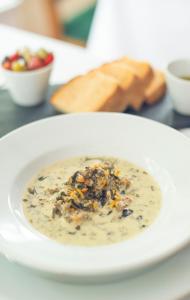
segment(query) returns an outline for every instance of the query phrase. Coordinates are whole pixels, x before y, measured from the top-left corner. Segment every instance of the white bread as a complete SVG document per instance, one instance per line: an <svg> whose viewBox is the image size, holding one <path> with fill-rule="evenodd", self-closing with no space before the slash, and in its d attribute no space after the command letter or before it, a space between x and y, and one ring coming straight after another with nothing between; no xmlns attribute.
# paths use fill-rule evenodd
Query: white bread
<svg viewBox="0 0 190 300"><path fill-rule="evenodd" d="M152 104L156 102L165 94L166 88L165 78L163 73L157 70L155 70L154 73L154 75L148 86L146 87L145 92L145 102L149 104Z"/></svg>
<svg viewBox="0 0 190 300"><path fill-rule="evenodd" d="M152 104L160 99L163 94L165 93L166 87L164 75L159 71L154 71L148 62L140 62L132 60L127 57L124 57L119 60L105 64L94 70L84 75L79 76L71 80L56 91L50 101L55 108L57 110L61 112L76 112L111 111L122 112L129 106L136 110L140 109L144 101L149 104Z"/></svg>
<svg viewBox="0 0 190 300"><path fill-rule="evenodd" d="M153 76L153 70L151 66L148 62L140 61L133 60L128 58L129 57L124 57L120 59L117 61L121 63L124 65L139 78L144 86L144 87L149 83Z"/></svg>
<svg viewBox="0 0 190 300"><path fill-rule="evenodd" d="M115 111L119 112L125 110L125 104L123 104L123 91L119 86L117 81L97 71L91 71L85 75L77 77L65 84L55 92L50 101L55 108L59 111L64 112L79 112L102 111Z"/></svg>
<svg viewBox="0 0 190 300"><path fill-rule="evenodd" d="M112 63L102 65L98 70L105 74L105 75L110 76L117 80L120 87L123 89L124 93L124 97L123 101L125 101L126 105L126 109L129 105L130 106L137 110L140 109L141 106L144 99L144 92L142 89L141 80L132 72L124 65L121 63L116 62L112 62Z"/></svg>

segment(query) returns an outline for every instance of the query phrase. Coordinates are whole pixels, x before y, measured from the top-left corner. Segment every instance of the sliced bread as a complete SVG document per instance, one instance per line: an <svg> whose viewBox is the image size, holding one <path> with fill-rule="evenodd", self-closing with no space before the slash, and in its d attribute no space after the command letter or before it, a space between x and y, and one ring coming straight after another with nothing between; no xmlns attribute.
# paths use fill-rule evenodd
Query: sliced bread
<svg viewBox="0 0 190 300"><path fill-rule="evenodd" d="M50 101L55 108L59 111L64 112L76 112L111 111L115 111L119 112L124 110L125 104L123 100L123 91L120 87L115 79L111 78L96 70L94 70L82 76L77 77L65 84L55 92Z"/></svg>
<svg viewBox="0 0 190 300"><path fill-rule="evenodd" d="M114 79L118 81L119 86L123 89L124 93L124 97L123 101L127 104L125 104L125 109L129 106L130 106L137 110L140 109L141 106L144 99L144 92L142 89L141 80L123 64L117 62L113 62L111 63L105 64L101 66L98 70L105 74L105 75L113 77Z"/></svg>
<svg viewBox="0 0 190 300"><path fill-rule="evenodd" d="M132 60L125 56L117 61L124 65L139 78L144 86L145 86L149 83L153 76L153 70L149 63L141 61Z"/></svg>
<svg viewBox="0 0 190 300"><path fill-rule="evenodd" d="M146 87L145 92L145 102L149 104L152 104L156 102L165 94L166 88L165 78L163 73L157 70L155 70L154 73L154 75L148 86Z"/></svg>

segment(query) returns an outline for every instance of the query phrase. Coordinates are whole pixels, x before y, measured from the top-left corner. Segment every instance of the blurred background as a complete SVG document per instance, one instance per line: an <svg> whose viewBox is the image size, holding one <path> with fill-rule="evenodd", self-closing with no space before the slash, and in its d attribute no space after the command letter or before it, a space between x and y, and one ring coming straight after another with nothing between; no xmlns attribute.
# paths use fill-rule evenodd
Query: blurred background
<svg viewBox="0 0 190 300"><path fill-rule="evenodd" d="M168 62L176 58L189 56L190 48L187 37L190 31L190 21L189 17L190 5L190 1L186 0L81 0L0 0L0 24L7 24L22 29L68 42L85 47L95 56L108 61L126 55L138 59L147 60L155 66L159 68L164 68Z"/></svg>
<svg viewBox="0 0 190 300"><path fill-rule="evenodd" d="M0 23L10 25L18 28L37 33L58 39L64 40L85 47L88 36L96 5L96 0L0 0Z"/></svg>

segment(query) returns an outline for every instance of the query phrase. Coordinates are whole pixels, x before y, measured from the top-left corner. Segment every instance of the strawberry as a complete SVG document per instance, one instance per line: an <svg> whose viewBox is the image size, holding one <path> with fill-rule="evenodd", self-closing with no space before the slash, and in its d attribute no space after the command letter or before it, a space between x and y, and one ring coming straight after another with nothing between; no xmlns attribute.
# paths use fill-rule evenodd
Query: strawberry
<svg viewBox="0 0 190 300"><path fill-rule="evenodd" d="M43 63L41 59L38 57L34 56L28 61L27 65L29 70L33 70L38 69L42 67L43 67Z"/></svg>
<svg viewBox="0 0 190 300"><path fill-rule="evenodd" d="M20 58L20 54L17 52L15 53L9 57L9 60L12 62L18 60Z"/></svg>
<svg viewBox="0 0 190 300"><path fill-rule="evenodd" d="M48 53L45 59L44 60L44 65L48 65L49 64L53 61L54 57L52 53Z"/></svg>

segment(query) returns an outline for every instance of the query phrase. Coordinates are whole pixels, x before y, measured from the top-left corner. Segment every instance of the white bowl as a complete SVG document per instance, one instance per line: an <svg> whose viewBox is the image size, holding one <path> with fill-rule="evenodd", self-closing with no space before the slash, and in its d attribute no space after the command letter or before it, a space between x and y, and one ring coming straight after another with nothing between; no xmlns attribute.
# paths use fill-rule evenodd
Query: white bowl
<svg viewBox="0 0 190 300"><path fill-rule="evenodd" d="M185 115L190 115L190 80L186 80L179 77L188 76L190 76L190 59L178 59L180 60L175 60L169 63L166 70L166 77L167 83L173 102L174 109L178 112Z"/></svg>
<svg viewBox="0 0 190 300"><path fill-rule="evenodd" d="M22 106L34 106L39 104L46 99L45 98L47 92L49 79L52 69L54 63L50 63L50 64L42 68L31 71L17 72L4 69L6 68L1 67L2 72L5 79L6 85L10 92L15 103Z"/></svg>
<svg viewBox="0 0 190 300"><path fill-rule="evenodd" d="M0 140L0 199L0 251L10 260L31 268L42 273L62 280L90 282L97 282L116 279L127 275L131 275L159 262L175 253L190 241L190 178L189 174L190 164L190 140L182 134L171 128L156 122L139 117L124 114L112 113L86 113L82 114L73 114L48 118L25 126L14 131ZM162 206L159 216L153 224L142 233L131 239L113 245L94 247L84 247L63 245L49 239L36 231L29 223L24 216L21 203L22 193L26 182L42 167L60 159L81 155L106 155L120 157L135 163L148 170L160 185L162 193Z"/></svg>

